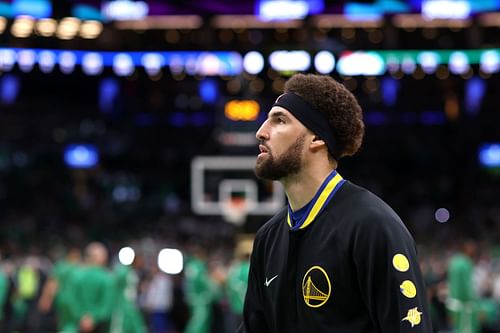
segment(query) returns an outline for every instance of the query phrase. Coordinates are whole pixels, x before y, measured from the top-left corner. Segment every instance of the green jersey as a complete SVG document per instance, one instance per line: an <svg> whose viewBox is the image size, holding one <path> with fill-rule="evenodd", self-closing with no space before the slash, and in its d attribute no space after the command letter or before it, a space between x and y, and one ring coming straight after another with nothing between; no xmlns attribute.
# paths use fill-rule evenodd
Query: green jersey
<svg viewBox="0 0 500 333"><path fill-rule="evenodd" d="M138 279L134 271L127 266L119 264L115 268L113 272L113 276L115 283L113 308L110 333L146 333L146 327L142 315L136 305L136 298Z"/></svg>
<svg viewBox="0 0 500 333"><path fill-rule="evenodd" d="M248 261L242 261L233 265L229 270L226 284L227 288L227 294L230 307L232 311L236 314L242 314L243 312L244 301L247 289L248 282L249 270L250 265Z"/></svg>
<svg viewBox="0 0 500 333"><path fill-rule="evenodd" d="M108 270L102 267L96 266L86 266L73 271L68 280L68 290L71 290L67 298L72 320L74 325L78 325L80 319L85 315L90 315L93 319L95 323L109 322L112 310L114 293L114 281L112 276Z"/></svg>
<svg viewBox="0 0 500 333"><path fill-rule="evenodd" d="M68 298L70 298L71 289L68 287L71 274L75 271L80 267L78 264L70 262L65 260L62 260L56 263L52 271L52 278L57 281L57 290L54 301L54 307L57 315L58 321L58 326L61 331L67 325L72 322L71 315L69 311Z"/></svg>
<svg viewBox="0 0 500 333"><path fill-rule="evenodd" d="M450 312L452 323L458 333L475 333L479 332L479 326L477 300L473 286L473 278L474 264L470 258L462 254L457 254L451 258L448 268L448 282L449 298L447 302L447 306Z"/></svg>
<svg viewBox="0 0 500 333"><path fill-rule="evenodd" d="M5 274L1 269L0 271L0 320L2 320L4 316L4 312L3 311L5 303L7 300L9 285L8 277Z"/></svg>
<svg viewBox="0 0 500 333"><path fill-rule="evenodd" d="M220 295L220 291L209 275L207 267L203 261L193 258L187 261L185 269L185 291L188 304L192 306L210 304Z"/></svg>
<svg viewBox="0 0 500 333"><path fill-rule="evenodd" d="M474 267L472 260L465 255L457 254L450 261L448 269L448 282L449 294L451 298L464 302L475 300L475 295L472 278Z"/></svg>
<svg viewBox="0 0 500 333"><path fill-rule="evenodd" d="M185 269L185 286L186 300L190 307L190 318L184 331L184 333L209 333L211 328L212 320L212 304L220 295L220 290L210 277L206 264L202 261L196 258L192 258L187 261Z"/></svg>

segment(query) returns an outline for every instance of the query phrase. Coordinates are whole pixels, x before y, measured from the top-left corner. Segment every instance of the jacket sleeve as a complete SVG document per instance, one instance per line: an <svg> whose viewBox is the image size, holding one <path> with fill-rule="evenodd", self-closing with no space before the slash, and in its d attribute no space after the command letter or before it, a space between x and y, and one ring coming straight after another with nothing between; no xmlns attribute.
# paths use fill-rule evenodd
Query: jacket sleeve
<svg viewBox="0 0 500 333"><path fill-rule="evenodd" d="M255 240L250 263L248 286L245 299L243 314L243 325L241 325L237 332L240 333L269 333L264 313L264 307L262 293L263 282L262 278L262 274L259 274L259 267L258 263L262 260L263 251L259 247L258 236Z"/></svg>
<svg viewBox="0 0 500 333"><path fill-rule="evenodd" d="M413 238L396 214L382 209L373 209L356 224L352 240L352 254L357 277L362 296L372 319L380 332L432 332L429 309L427 303L427 293L420 270Z"/></svg>

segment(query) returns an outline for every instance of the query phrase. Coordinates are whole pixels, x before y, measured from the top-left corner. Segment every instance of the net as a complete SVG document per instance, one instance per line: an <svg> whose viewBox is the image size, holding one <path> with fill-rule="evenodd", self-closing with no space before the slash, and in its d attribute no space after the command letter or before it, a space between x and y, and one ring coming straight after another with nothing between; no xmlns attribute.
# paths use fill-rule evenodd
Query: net
<svg viewBox="0 0 500 333"><path fill-rule="evenodd" d="M237 225L243 225L246 219L248 212L248 203L244 198L240 197L233 197L221 203L222 208L223 216L226 222L231 223Z"/></svg>

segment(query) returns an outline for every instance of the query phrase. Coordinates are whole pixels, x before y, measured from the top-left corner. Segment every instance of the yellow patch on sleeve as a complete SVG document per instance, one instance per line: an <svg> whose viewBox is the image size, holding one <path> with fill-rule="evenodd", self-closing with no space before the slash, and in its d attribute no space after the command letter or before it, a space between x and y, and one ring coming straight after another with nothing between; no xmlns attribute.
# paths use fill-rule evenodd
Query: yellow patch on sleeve
<svg viewBox="0 0 500 333"><path fill-rule="evenodd" d="M403 295L408 298L414 298L416 295L417 294L416 287L413 282L409 280L406 280L402 282L400 286L400 290Z"/></svg>
<svg viewBox="0 0 500 333"><path fill-rule="evenodd" d="M409 266L409 261L405 255L399 253L395 255L394 256L392 262L395 269L401 272L405 272L408 271L410 264Z"/></svg>

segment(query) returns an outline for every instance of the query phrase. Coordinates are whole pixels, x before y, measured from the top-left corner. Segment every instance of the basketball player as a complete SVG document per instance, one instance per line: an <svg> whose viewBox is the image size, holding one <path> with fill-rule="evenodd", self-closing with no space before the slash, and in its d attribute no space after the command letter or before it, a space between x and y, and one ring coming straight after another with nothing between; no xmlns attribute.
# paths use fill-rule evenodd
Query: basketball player
<svg viewBox="0 0 500 333"><path fill-rule="evenodd" d="M257 233L252 256L241 332L254 333L307 333L346 332L359 333L382 332L432 332L425 288L418 263L414 240L397 214L384 202L371 192L344 179L337 171L338 162L343 157L355 154L361 145L364 133L362 111L354 96L341 84L328 76L296 74L287 81L284 93L277 99L264 122L256 133L260 151L256 161L255 172L259 178L279 181L283 184L289 204L265 224Z"/></svg>

